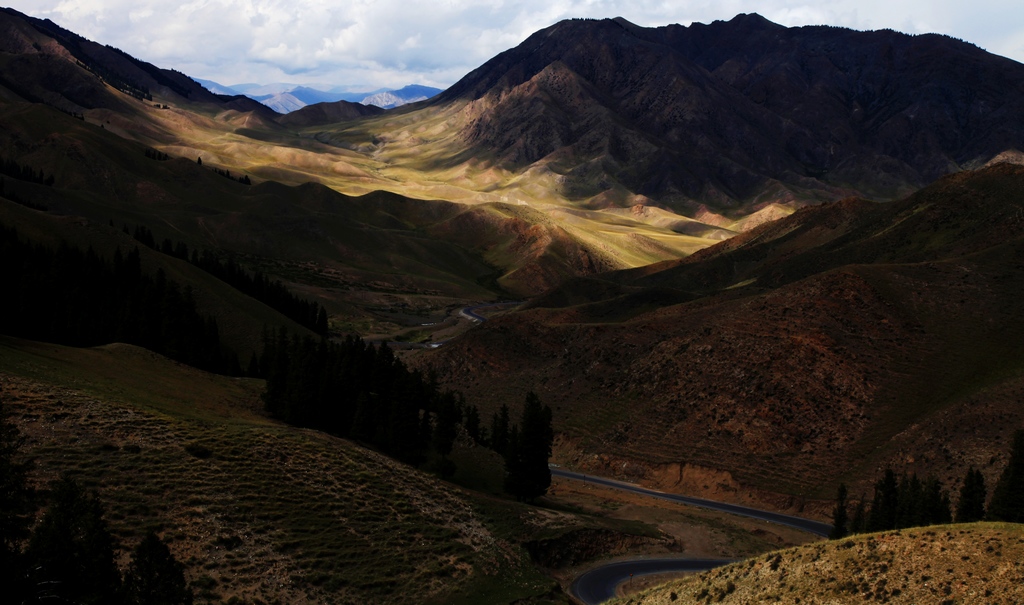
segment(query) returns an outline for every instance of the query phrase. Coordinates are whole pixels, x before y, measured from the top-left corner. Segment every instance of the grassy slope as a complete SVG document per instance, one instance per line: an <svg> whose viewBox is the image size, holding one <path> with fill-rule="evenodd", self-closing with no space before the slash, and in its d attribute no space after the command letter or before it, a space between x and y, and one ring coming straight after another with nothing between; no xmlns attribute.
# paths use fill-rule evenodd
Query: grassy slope
<svg viewBox="0 0 1024 605"><path fill-rule="evenodd" d="M260 351L263 326L283 326L295 333L309 333L306 329L260 302L249 297L188 263L151 250L139 244L119 229L100 223L69 217L62 217L32 210L0 198L0 223L17 228L21 237L55 248L63 240L84 249L90 247L109 260L119 247L124 253L134 247L139 247L144 271L151 272L162 269L178 283L192 286L199 311L217 317L222 341L240 355L240 363L246 364L251 353Z"/></svg>
<svg viewBox="0 0 1024 605"><path fill-rule="evenodd" d="M578 523L567 515L534 512L513 503L475 497L351 443L310 431L292 429L264 418L259 411L260 381L226 378L198 372L135 347L117 345L81 350L3 338L0 342L3 398L28 440L27 451L36 463L35 479L40 483L69 472L100 492L114 532L127 548L150 526L160 530L178 558L187 563L187 576L204 601L238 597L246 602L482 602L500 603L547 594L554 585L535 570L516 541L564 532Z"/></svg>
<svg viewBox="0 0 1024 605"><path fill-rule="evenodd" d="M843 540L803 546L762 556L613 601L614 605L646 605L710 603L770 603L811 605L869 603L1015 604L1024 599L1024 526L1013 524L981 524L938 526L859 536Z"/></svg>

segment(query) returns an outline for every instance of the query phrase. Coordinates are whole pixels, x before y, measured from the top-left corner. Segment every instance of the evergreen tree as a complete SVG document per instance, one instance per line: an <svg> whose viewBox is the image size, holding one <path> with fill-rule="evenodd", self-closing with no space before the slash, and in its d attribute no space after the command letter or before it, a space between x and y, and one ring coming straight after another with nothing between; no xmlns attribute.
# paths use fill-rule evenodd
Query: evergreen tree
<svg viewBox="0 0 1024 605"><path fill-rule="evenodd" d="M114 561L114 541L103 518L103 506L94 495L89 494L73 479L66 477L57 481L52 488L52 504L33 533L26 553L33 572L33 584L42 588L41 600L48 598L86 605L106 605L120 603L121 578Z"/></svg>
<svg viewBox="0 0 1024 605"><path fill-rule="evenodd" d="M1024 522L1024 430L1019 430L1015 432L1010 458L995 486L989 507L988 518L992 520L1019 523Z"/></svg>
<svg viewBox="0 0 1024 605"><path fill-rule="evenodd" d="M503 404L500 409L499 413L495 413L492 418L491 427L491 449L505 457L508 447L510 426L510 415L508 406Z"/></svg>
<svg viewBox="0 0 1024 605"><path fill-rule="evenodd" d="M854 511L850 524L849 534L855 534L864 533L867 529L867 514L865 506L865 496L862 494Z"/></svg>
<svg viewBox="0 0 1024 605"><path fill-rule="evenodd" d="M848 519L847 506L847 488L844 484L840 484L837 491L836 504L832 514L833 526L829 536L830 539L840 539L849 534L847 519Z"/></svg>
<svg viewBox="0 0 1024 605"><path fill-rule="evenodd" d="M925 525L925 511L926 505L923 485L915 473L908 478L906 474L903 475L898 487L897 504L897 511L895 528L907 528Z"/></svg>
<svg viewBox="0 0 1024 605"><path fill-rule="evenodd" d="M872 505L868 519L867 532L873 532L895 529L898 515L898 508L899 488L895 474L891 468L887 468L883 477L875 484L875 492Z"/></svg>
<svg viewBox="0 0 1024 605"><path fill-rule="evenodd" d="M443 457L447 457L452 451L457 432L457 427L463 417L453 393L447 391L441 398L438 407L433 437L433 447Z"/></svg>
<svg viewBox="0 0 1024 605"><path fill-rule="evenodd" d="M481 442L480 423L480 416L478 408L474 405L470 405L465 407L465 413L464 426L468 435L474 442L479 443Z"/></svg>
<svg viewBox="0 0 1024 605"><path fill-rule="evenodd" d="M955 517L956 523L968 523L980 521L985 518L985 503L987 492L982 473L972 466L967 470L960 492Z"/></svg>
<svg viewBox="0 0 1024 605"><path fill-rule="evenodd" d="M20 548L23 540L28 537L33 509L32 491L27 482L28 463L19 459L23 439L17 427L10 421L2 400L0 400L0 586L4 587L5 597L17 602L25 597L27 567Z"/></svg>
<svg viewBox="0 0 1024 605"><path fill-rule="evenodd" d="M185 581L183 565L175 559L168 548L152 530L146 536L134 550L132 559L125 577L125 602L129 605L192 605L193 596Z"/></svg>
<svg viewBox="0 0 1024 605"><path fill-rule="evenodd" d="M931 477L923 484L922 491L921 516L919 525L932 525L947 524L952 522L951 504L948 492L937 478Z"/></svg>
<svg viewBox="0 0 1024 605"><path fill-rule="evenodd" d="M551 474L548 466L554 435L552 425L552 414L550 408L541 404L540 400L535 393L531 392L527 394L522 417L518 429L510 432L508 451L506 458L506 491L522 500L531 501L545 494L551 483Z"/></svg>

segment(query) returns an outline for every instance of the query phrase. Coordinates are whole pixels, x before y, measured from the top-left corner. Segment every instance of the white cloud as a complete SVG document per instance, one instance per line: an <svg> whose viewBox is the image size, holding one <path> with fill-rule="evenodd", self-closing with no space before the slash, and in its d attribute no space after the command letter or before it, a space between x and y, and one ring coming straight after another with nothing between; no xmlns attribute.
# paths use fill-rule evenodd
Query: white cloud
<svg viewBox="0 0 1024 605"><path fill-rule="evenodd" d="M889 0L718 0L691 0L677 3L663 0L531 0L510 1L446 0L431 2L383 0L194 0L181 5L161 0L7 0L13 8L34 16L47 18L90 39L118 47L146 61L224 83L290 81L314 84L388 86L421 83L445 87L500 52L516 45L537 30L569 17L623 17L644 26L728 19L740 12L755 12L784 25L829 24L864 29L891 28L912 33L935 31L959 37L1019 61L1024 60L1024 8L1018 0L982 0L968 4L951 0L896 2Z"/></svg>

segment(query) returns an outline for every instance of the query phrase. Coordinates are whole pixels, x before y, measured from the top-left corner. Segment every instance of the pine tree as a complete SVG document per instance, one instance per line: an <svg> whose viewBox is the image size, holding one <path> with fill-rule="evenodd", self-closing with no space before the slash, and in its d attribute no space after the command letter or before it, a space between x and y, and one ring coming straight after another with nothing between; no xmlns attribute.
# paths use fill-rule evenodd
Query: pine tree
<svg viewBox="0 0 1024 605"><path fill-rule="evenodd" d="M844 537L849 533L847 521L848 520L847 505L847 488L844 484L840 484L837 491L836 504L832 514L833 526L829 536L830 539L840 539Z"/></svg>
<svg viewBox="0 0 1024 605"><path fill-rule="evenodd" d="M521 421L517 431L512 431L509 440L509 454L506 458L506 491L522 500L531 501L545 494L551 483L551 473L548 465L553 441L552 414L550 408L541 404L540 400L534 392L527 393Z"/></svg>
<svg viewBox="0 0 1024 605"><path fill-rule="evenodd" d="M1018 523L1024 522L1024 430L1019 430L1015 432L1010 459L999 478L993 490L993 495L989 507L988 516L990 520Z"/></svg>
<svg viewBox="0 0 1024 605"><path fill-rule="evenodd" d="M174 558L169 549L151 530L135 549L125 579L125 600L128 605L191 605L194 597L186 584L183 565Z"/></svg>
<svg viewBox="0 0 1024 605"><path fill-rule="evenodd" d="M507 451L509 439L510 425L510 414L508 406L503 404L500 409L499 413L495 413L492 418L491 429L491 449L505 457Z"/></svg>
<svg viewBox="0 0 1024 605"><path fill-rule="evenodd" d="M864 533L867 529L867 524L868 522L865 504L865 496L862 494L854 511L850 524L849 534L855 534Z"/></svg>
<svg viewBox="0 0 1024 605"><path fill-rule="evenodd" d="M114 561L114 541L103 518L103 506L94 495L89 494L73 479L66 477L57 481L52 487L53 501L30 539L27 556L33 570L33 584L44 588L46 593L39 597L91 605L120 603L121 579Z"/></svg>
<svg viewBox="0 0 1024 605"><path fill-rule="evenodd" d="M937 478L931 477L923 484L922 492L921 519L919 525L932 525L947 524L952 522L951 504L949 494Z"/></svg>
<svg viewBox="0 0 1024 605"><path fill-rule="evenodd" d="M960 493L955 516L956 523L968 523L980 521L985 517L985 503L987 492L982 473L972 466L967 470Z"/></svg>
<svg viewBox="0 0 1024 605"><path fill-rule="evenodd" d="M898 513L899 488L895 474L891 468L887 468L883 477L876 484L874 497L868 520L867 531L872 532L895 529Z"/></svg>
<svg viewBox="0 0 1024 605"><path fill-rule="evenodd" d="M474 442L478 443L481 441L480 426L480 417L478 408L474 405L470 405L465 407L465 413L464 426L468 435Z"/></svg>
<svg viewBox="0 0 1024 605"><path fill-rule="evenodd" d="M436 451L444 457L451 453L457 433L457 427L462 418L462 413L453 393L447 391L440 399L438 406L436 421L433 437L433 444Z"/></svg>

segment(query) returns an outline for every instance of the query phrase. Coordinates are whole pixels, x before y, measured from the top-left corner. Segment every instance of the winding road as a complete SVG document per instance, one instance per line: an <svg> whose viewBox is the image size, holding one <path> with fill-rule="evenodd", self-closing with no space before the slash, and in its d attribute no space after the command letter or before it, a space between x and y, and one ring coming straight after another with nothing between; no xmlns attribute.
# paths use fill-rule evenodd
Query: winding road
<svg viewBox="0 0 1024 605"><path fill-rule="evenodd" d="M827 537L831 531L832 525L798 517L731 504L651 490L637 485L568 471L553 466L550 470L553 476L584 481L679 503L696 506L767 521L796 528L820 536Z"/></svg>
<svg viewBox="0 0 1024 605"><path fill-rule="evenodd" d="M587 605L597 605L614 597L616 587L634 576L674 572L692 572L703 571L727 564L733 561L720 559L641 559L615 562L595 568L579 576L571 585L570 592L575 598ZM637 485L565 470L552 466L550 470L553 476L582 481L665 500L758 519L791 527L820 536L828 536L832 528L827 524L803 518L726 503L662 492L641 487Z"/></svg>
<svg viewBox="0 0 1024 605"><path fill-rule="evenodd" d="M595 568L579 576L570 587L570 594L587 605L597 605L614 597L617 586L635 576L674 572L698 572L729 564L733 560L715 559L646 559L615 562Z"/></svg>

